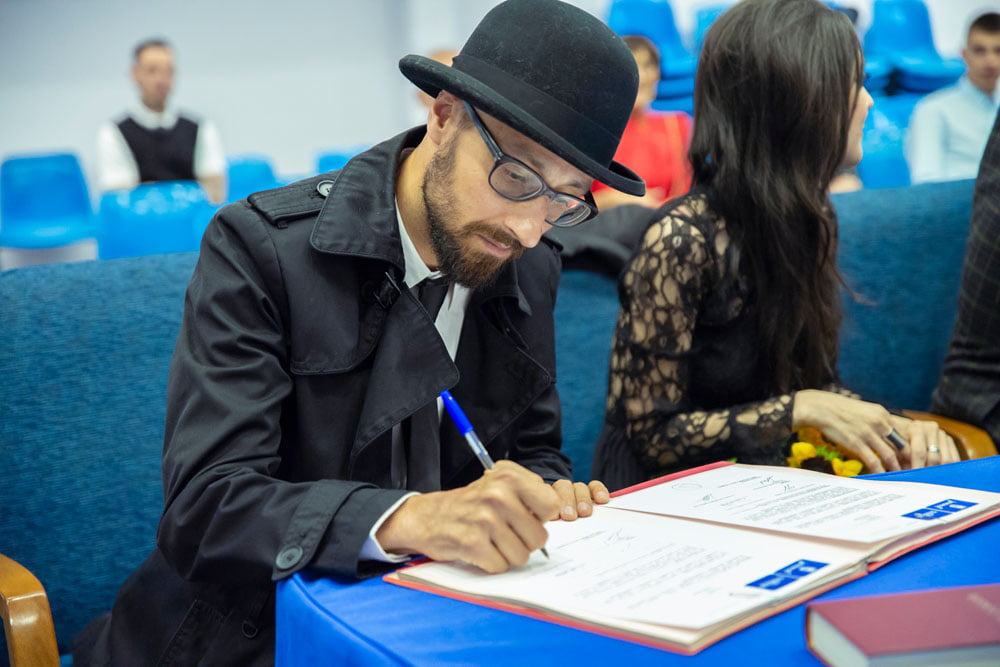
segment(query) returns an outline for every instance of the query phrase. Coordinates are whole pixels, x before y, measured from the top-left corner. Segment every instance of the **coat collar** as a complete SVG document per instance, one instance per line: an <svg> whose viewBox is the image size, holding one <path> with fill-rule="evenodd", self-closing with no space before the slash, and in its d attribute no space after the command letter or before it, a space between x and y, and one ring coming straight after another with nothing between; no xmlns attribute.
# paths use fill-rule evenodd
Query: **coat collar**
<svg viewBox="0 0 1000 667"><path fill-rule="evenodd" d="M401 285L405 265L396 215L395 189L399 160L402 151L417 146L426 132L426 127L418 127L398 135L356 156L335 174L324 204L316 220L310 239L311 247L320 252L369 258L388 262L395 270L395 277ZM530 315L531 309L518 284L517 262L507 264L491 286L474 291L470 306L492 298L506 296L515 298L521 310Z"/></svg>

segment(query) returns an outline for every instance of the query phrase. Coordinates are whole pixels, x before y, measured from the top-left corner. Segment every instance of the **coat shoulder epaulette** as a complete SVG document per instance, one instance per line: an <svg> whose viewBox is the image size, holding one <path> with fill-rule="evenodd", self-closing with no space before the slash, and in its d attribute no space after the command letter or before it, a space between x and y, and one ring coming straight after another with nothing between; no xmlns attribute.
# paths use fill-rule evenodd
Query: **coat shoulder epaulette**
<svg viewBox="0 0 1000 667"><path fill-rule="evenodd" d="M321 209L337 175L335 172L309 178L278 188L253 193L247 199L249 205L258 212L273 225L282 227L293 220L316 216Z"/></svg>

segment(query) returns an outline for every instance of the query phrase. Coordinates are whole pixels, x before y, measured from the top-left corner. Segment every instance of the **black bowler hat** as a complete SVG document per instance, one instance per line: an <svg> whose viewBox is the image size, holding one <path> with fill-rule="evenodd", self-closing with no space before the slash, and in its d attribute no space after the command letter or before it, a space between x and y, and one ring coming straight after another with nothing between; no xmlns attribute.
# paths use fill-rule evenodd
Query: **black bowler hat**
<svg viewBox="0 0 1000 667"><path fill-rule="evenodd" d="M632 170L612 160L636 99L638 74L633 54L621 39L601 21L580 8L555 0L508 0L493 8L480 22L450 67L423 56L407 55L398 62L403 74L433 98L442 88L500 120L599 181L634 196L645 194L645 183Z"/></svg>

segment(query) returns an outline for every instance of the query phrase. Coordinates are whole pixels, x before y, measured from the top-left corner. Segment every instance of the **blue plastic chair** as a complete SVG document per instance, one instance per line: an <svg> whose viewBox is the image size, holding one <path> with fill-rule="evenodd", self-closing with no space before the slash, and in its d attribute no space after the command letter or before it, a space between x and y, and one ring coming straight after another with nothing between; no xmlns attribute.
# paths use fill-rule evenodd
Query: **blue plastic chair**
<svg viewBox="0 0 1000 667"><path fill-rule="evenodd" d="M659 98L651 103L650 106L653 110L669 112L683 112L693 116L694 108L693 96L691 94L682 96L665 98Z"/></svg>
<svg viewBox="0 0 1000 667"><path fill-rule="evenodd" d="M232 202L242 199L255 192L279 187L280 183L276 177L270 159L266 156L258 154L231 155L227 159L228 195L227 201Z"/></svg>
<svg viewBox="0 0 1000 667"><path fill-rule="evenodd" d="M142 185L131 191L116 191L107 193L102 197L100 207L101 231L98 241L98 257L105 259L197 250L201 234L214 211L200 185L193 181L168 181Z"/></svg>
<svg viewBox="0 0 1000 667"><path fill-rule="evenodd" d="M661 80L658 90L658 97L678 97L692 94L697 60L683 43L675 23L673 12L668 0L615 0L610 7L607 24L619 35L643 35L655 43L661 54Z"/></svg>
<svg viewBox="0 0 1000 667"><path fill-rule="evenodd" d="M332 149L320 152L317 156L317 160L316 164L317 174L321 174L343 168L349 160L359 153L370 147L366 144L354 146Z"/></svg>
<svg viewBox="0 0 1000 667"><path fill-rule="evenodd" d="M916 92L930 92L952 83L960 77L965 70L964 62L957 58L943 59L935 47L927 8L922 0L874 0L872 22L864 37L864 50L867 58L890 62L897 73L899 89Z"/></svg>
<svg viewBox="0 0 1000 667"><path fill-rule="evenodd" d="M0 167L0 247L31 249L54 248L94 237L97 229L86 181L78 158L72 153L15 156L5 159Z"/></svg>
<svg viewBox="0 0 1000 667"><path fill-rule="evenodd" d="M915 103L923 96L911 94L885 97L874 97L875 102L867 118L862 139L863 157L857 168L858 175L866 189L879 188L902 187L910 184L909 172L904 153L905 134Z"/></svg>
<svg viewBox="0 0 1000 667"><path fill-rule="evenodd" d="M714 5L697 8L695 15L695 26L693 36L693 41L695 52L700 53L707 31L714 22L730 5Z"/></svg>

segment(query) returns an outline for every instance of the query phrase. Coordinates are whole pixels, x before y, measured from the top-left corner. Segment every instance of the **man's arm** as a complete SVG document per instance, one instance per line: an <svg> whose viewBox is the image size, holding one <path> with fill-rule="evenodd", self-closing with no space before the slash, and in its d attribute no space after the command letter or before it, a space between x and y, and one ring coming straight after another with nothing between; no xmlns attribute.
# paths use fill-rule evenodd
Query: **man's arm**
<svg viewBox="0 0 1000 667"><path fill-rule="evenodd" d="M98 130L96 146L97 182L98 189L102 191L135 188L139 183L138 168L132 153L117 126L109 122L102 124Z"/></svg>
<svg viewBox="0 0 1000 667"><path fill-rule="evenodd" d="M208 120L200 122L195 149L195 161L194 170L197 179L205 191L211 203L216 204L222 203L226 196L226 173L227 165L225 155L219 133L215 125Z"/></svg>
<svg viewBox="0 0 1000 667"><path fill-rule="evenodd" d="M406 493L401 490L385 490L366 483L329 479L291 483L275 476L282 463L282 408L293 387L288 370L286 332L288 305L278 260L265 223L243 203L224 208L207 228L197 267L185 297L185 314L170 370L163 463L165 506L156 542L172 566L185 578L239 584L286 577L306 565L345 576L366 575L373 564L358 561L361 548L379 517Z"/></svg>
<svg viewBox="0 0 1000 667"><path fill-rule="evenodd" d="M942 180L944 175L946 136L946 125L943 113L934 105L918 104L913 112L906 135L906 158L910 173L910 179L912 184Z"/></svg>

